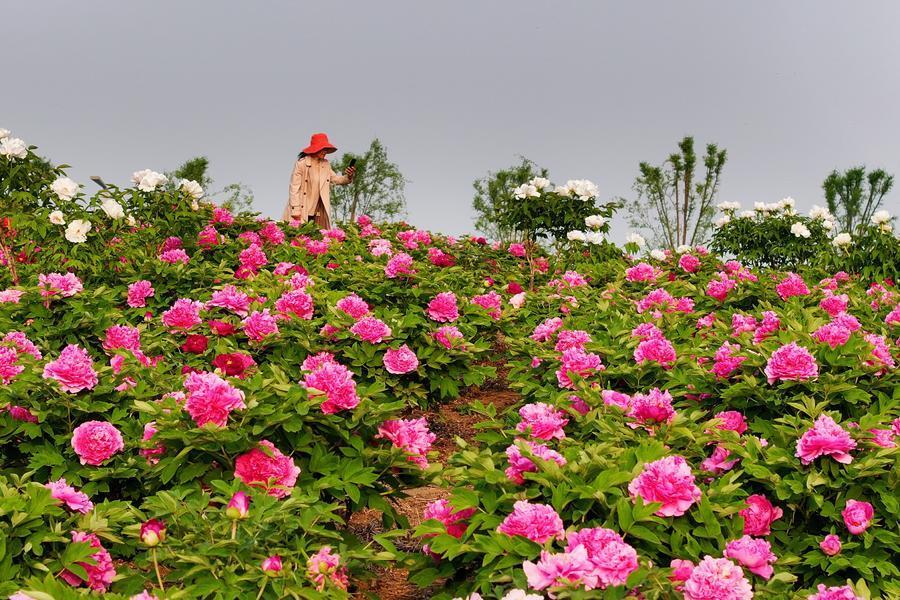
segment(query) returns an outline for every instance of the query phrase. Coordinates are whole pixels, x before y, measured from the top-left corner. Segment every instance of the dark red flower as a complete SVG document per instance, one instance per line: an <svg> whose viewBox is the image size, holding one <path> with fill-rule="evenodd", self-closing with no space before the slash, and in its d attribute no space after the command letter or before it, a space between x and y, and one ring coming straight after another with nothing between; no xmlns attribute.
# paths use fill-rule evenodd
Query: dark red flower
<svg viewBox="0 0 900 600"><path fill-rule="evenodd" d="M522 287L517 281L512 281L507 285L506 292L510 294L516 294L520 293L524 291Z"/></svg>
<svg viewBox="0 0 900 600"><path fill-rule="evenodd" d="M212 362L213 366L219 369L227 375L242 378L245 376L245 371L256 364L250 355L243 353L229 353L217 355Z"/></svg>
<svg viewBox="0 0 900 600"><path fill-rule="evenodd" d="M181 347L182 351L193 353L200 354L206 351L208 347L208 338L201 334L193 334L187 336L186 340Z"/></svg>
<svg viewBox="0 0 900 600"><path fill-rule="evenodd" d="M236 330L235 326L226 322L214 320L209 321L209 327L213 334L221 336L226 336L234 334Z"/></svg>

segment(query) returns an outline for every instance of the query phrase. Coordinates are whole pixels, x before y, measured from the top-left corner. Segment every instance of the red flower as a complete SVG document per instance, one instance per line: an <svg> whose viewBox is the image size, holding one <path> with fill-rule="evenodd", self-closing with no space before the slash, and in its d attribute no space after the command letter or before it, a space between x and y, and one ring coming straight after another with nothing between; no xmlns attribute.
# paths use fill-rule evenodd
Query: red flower
<svg viewBox="0 0 900 600"><path fill-rule="evenodd" d="M250 355L242 353L229 353L217 355L212 362L213 366L220 369L225 375L243 378L246 370L256 364Z"/></svg>
<svg viewBox="0 0 900 600"><path fill-rule="evenodd" d="M237 328L233 325L222 321L213 320L209 322L209 327L213 334L220 336L226 336L234 334Z"/></svg>
<svg viewBox="0 0 900 600"><path fill-rule="evenodd" d="M192 353L200 354L206 351L208 347L208 339L206 336L199 334L193 334L187 336L186 340L181 347L182 351Z"/></svg>

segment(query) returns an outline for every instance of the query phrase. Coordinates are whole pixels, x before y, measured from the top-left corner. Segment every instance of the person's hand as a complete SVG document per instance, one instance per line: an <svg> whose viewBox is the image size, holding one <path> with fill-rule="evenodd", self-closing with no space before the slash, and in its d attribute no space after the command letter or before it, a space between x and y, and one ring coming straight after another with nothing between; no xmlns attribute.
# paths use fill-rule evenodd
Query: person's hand
<svg viewBox="0 0 900 600"><path fill-rule="evenodd" d="M356 171L355 167L348 167L345 171L345 175L346 175L352 180L354 176Z"/></svg>

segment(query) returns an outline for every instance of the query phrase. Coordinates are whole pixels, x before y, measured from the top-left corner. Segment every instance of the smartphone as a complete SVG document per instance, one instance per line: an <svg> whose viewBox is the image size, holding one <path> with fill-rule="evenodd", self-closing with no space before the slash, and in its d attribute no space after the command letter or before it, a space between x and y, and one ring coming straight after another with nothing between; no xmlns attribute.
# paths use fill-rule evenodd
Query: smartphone
<svg viewBox="0 0 900 600"><path fill-rule="evenodd" d="M348 167L355 167L357 160L356 158L351 158L350 163L349 161Z"/></svg>

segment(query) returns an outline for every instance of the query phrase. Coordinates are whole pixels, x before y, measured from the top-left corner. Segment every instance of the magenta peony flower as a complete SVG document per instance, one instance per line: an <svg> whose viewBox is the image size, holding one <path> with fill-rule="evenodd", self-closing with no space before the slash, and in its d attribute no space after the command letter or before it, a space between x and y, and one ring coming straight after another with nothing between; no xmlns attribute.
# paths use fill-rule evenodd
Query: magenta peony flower
<svg viewBox="0 0 900 600"><path fill-rule="evenodd" d="M598 579L599 587L604 588L609 586L624 585L629 575L638 568L637 553L634 548L625 542L619 534L612 530L603 528L587 528L568 533L566 552L572 553L579 547L584 547L593 566L593 573Z"/></svg>
<svg viewBox="0 0 900 600"><path fill-rule="evenodd" d="M434 519L440 521L445 527L448 534L458 539L463 536L468 526L464 521L475 515L476 508L470 508L456 511L447 499L440 499L432 502L424 509L422 520Z"/></svg>
<svg viewBox="0 0 900 600"><path fill-rule="evenodd" d="M370 308L368 304L360 297L356 293L352 293L340 299L336 305L337 309L347 314L355 320L357 320L369 314Z"/></svg>
<svg viewBox="0 0 900 600"><path fill-rule="evenodd" d="M393 446L402 450L408 454L407 460L424 469L428 467L427 455L436 436L429 431L427 420L423 417L416 419L401 419L385 421L378 429L378 433L375 437L389 440Z"/></svg>
<svg viewBox="0 0 900 600"><path fill-rule="evenodd" d="M802 437L798 440L795 455L800 458L803 465L808 465L818 457L826 455L843 464L848 464L852 462L852 456L848 453L857 445L848 432L842 428L828 415L822 414L815 421L813 427L804 433Z"/></svg>
<svg viewBox="0 0 900 600"><path fill-rule="evenodd" d="M817 588L817 593L807 596L807 600L863 600L861 597L857 596L849 585L827 587L823 584L819 584Z"/></svg>
<svg viewBox="0 0 900 600"><path fill-rule="evenodd" d="M512 443L506 450L506 454L510 465L505 471L506 476L514 482L520 485L524 484L525 480L522 474L526 472L537 472L538 468L530 458L522 455L522 451L517 443ZM532 454L543 460L556 462L560 466L564 466L568 463L563 456L546 445L524 440L517 439L516 441L525 444L529 449Z"/></svg>
<svg viewBox="0 0 900 600"><path fill-rule="evenodd" d="M471 303L481 307L487 311L489 316L495 320L499 320L502 314L501 308L502 306L502 298L497 292L493 290L486 294L477 295L472 298Z"/></svg>
<svg viewBox="0 0 900 600"><path fill-rule="evenodd" d="M745 501L748 506L737 513L744 519L743 533L749 535L762 536L769 535L771 524L776 520L782 517L783 513L782 509L778 507L774 507L771 503L764 495L750 495Z"/></svg>
<svg viewBox="0 0 900 600"><path fill-rule="evenodd" d="M818 373L818 366L812 354L805 348L796 344L796 341L782 346L773 353L768 362L765 371L769 385L779 380L783 381L790 380L799 381L816 377Z"/></svg>
<svg viewBox="0 0 900 600"><path fill-rule="evenodd" d="M551 506L543 504L533 504L525 500L515 502L513 512L507 516L497 529L498 532L510 536L521 536L538 543L542 544L552 539L562 540L565 536L563 521Z"/></svg>
<svg viewBox="0 0 900 600"><path fill-rule="evenodd" d="M626 411L628 410L631 402L631 396L623 393L610 390L603 390L600 394L605 405L610 406L615 406Z"/></svg>
<svg viewBox="0 0 900 600"><path fill-rule="evenodd" d="M674 582L684 582L688 580L695 566L691 561L682 559L674 559L670 561L670 568L674 571L668 578ZM675 589L681 589L681 585Z"/></svg>
<svg viewBox="0 0 900 600"><path fill-rule="evenodd" d="M627 415L638 423L628 423L631 427L635 428L641 425L654 425L664 423L670 423L675 417L675 411L672 405L672 395L667 391L662 391L658 388L654 388L647 394L636 393L632 396Z"/></svg>
<svg viewBox="0 0 900 600"><path fill-rule="evenodd" d="M170 264L187 264L189 261L189 256L182 248L180 248L163 251L157 258L161 261Z"/></svg>
<svg viewBox="0 0 900 600"><path fill-rule="evenodd" d="M461 343L457 340L463 340L463 335L456 326L449 325L451 326L443 326L436 330L433 335L434 339L443 346L448 349L461 345Z"/></svg>
<svg viewBox="0 0 900 600"><path fill-rule="evenodd" d="M138 328L125 325L115 325L108 328L105 332L105 339L102 345L105 350L125 349L135 351L140 351L140 332Z"/></svg>
<svg viewBox="0 0 900 600"><path fill-rule="evenodd" d="M559 387L563 388L574 389L575 385L570 376L571 372L584 379L597 372L605 369L601 359L597 354L586 352L579 348L573 348L563 352L561 359L561 364L559 368L556 372L556 376Z"/></svg>
<svg viewBox="0 0 900 600"><path fill-rule="evenodd" d="M728 277L726 273L720 272L718 275L718 279L713 279L707 283L706 294L711 297L721 302L725 300L732 289L737 285L738 282Z"/></svg>
<svg viewBox="0 0 900 600"><path fill-rule="evenodd" d="M340 565L341 555L331 552L331 547L326 545L321 548L318 552L310 557L307 563L307 575L309 579L313 581L317 590L322 591L330 584L337 588L342 590L346 590L348 586L348 578L346 568Z"/></svg>
<svg viewBox="0 0 900 600"><path fill-rule="evenodd" d="M542 342L549 340L557 330L561 328L563 324L562 318L554 317L545 320L536 327L530 337L533 341Z"/></svg>
<svg viewBox="0 0 900 600"><path fill-rule="evenodd" d="M802 277L794 273L789 273L781 282L776 285L776 291L783 301L791 297L798 296L808 295L810 292Z"/></svg>
<svg viewBox="0 0 900 600"><path fill-rule="evenodd" d="M264 341L267 337L277 335L279 331L275 316L271 315L269 309L264 309L261 311L254 311L242 320L243 329L248 338L253 342L258 343Z"/></svg>
<svg viewBox="0 0 900 600"><path fill-rule="evenodd" d="M450 291L437 294L429 303L426 311L429 318L438 322L451 322L455 321L459 318L459 314L456 295Z"/></svg>
<svg viewBox="0 0 900 600"><path fill-rule="evenodd" d="M557 342L554 348L557 352L564 352L570 349L579 349L583 350L585 345L593 340L587 332L579 330L561 330L557 335Z"/></svg>
<svg viewBox="0 0 900 600"><path fill-rule="evenodd" d="M158 463L160 459L158 457L165 453L165 449L162 443L156 443L155 445L148 447L141 448L139 452L147 461L151 465ZM145 424L142 436L142 442L149 442L157 432L155 420Z"/></svg>
<svg viewBox="0 0 900 600"><path fill-rule="evenodd" d="M717 445L710 457L704 460L701 464L701 470L717 475L732 469L739 459L727 460L732 453L722 445Z"/></svg>
<svg viewBox="0 0 900 600"><path fill-rule="evenodd" d="M205 308L216 307L223 308L243 317L247 315L252 301L249 295L233 285L227 285L220 290L213 292L211 299L205 303Z"/></svg>
<svg viewBox="0 0 900 600"><path fill-rule="evenodd" d="M390 258L384 269L386 276L391 279L396 278L401 275L413 275L417 272L412 268L413 264L413 258L409 255L405 253L398 253ZM387 247L388 252L383 253L390 253L390 245L388 242ZM370 242L370 248L372 247Z"/></svg>
<svg viewBox="0 0 900 600"><path fill-rule="evenodd" d="M211 422L218 427L225 427L231 411L246 408L243 391L236 389L216 374L207 372L193 372L188 374L184 382L184 386L188 391L185 408L199 427Z"/></svg>
<svg viewBox="0 0 900 600"><path fill-rule="evenodd" d="M750 600L754 595L750 584L744 576L741 568L726 558L717 558L707 555L692 571L684 586L684 600Z"/></svg>
<svg viewBox="0 0 900 600"><path fill-rule="evenodd" d="M747 425L744 416L741 412L733 410L719 412L714 417L722 422L717 427L717 429L734 431L740 435L744 433L747 429Z"/></svg>
<svg viewBox="0 0 900 600"><path fill-rule="evenodd" d="M116 574L110 554L103 547L98 537L93 533L85 533L78 531L71 531L72 543L86 543L98 550L89 556L96 564L90 564L86 562L76 562L86 571L88 578L86 582L80 576L68 570L63 570L58 576L75 588L85 583L91 589L96 591L105 592L111 584Z"/></svg>
<svg viewBox="0 0 900 600"><path fill-rule="evenodd" d="M18 304L21 298L25 292L20 290L8 289L0 291L0 303L13 303Z"/></svg>
<svg viewBox="0 0 900 600"><path fill-rule="evenodd" d="M284 317L290 318L295 317L302 320L312 320L314 312L314 303L311 295L301 289L294 289L286 292L279 298L275 302L275 308L280 313L279 318Z"/></svg>
<svg viewBox="0 0 900 600"><path fill-rule="evenodd" d="M81 280L73 273L59 274L61 273L51 273L49 274L38 274L39 282L38 287L40 291L40 295L45 298L50 298L54 296L63 297L70 297L84 290Z"/></svg>
<svg viewBox="0 0 900 600"><path fill-rule="evenodd" d="M283 454L269 440L261 440L258 446L238 457L235 462L235 477L247 485L266 490L268 495L278 498L289 496L300 472L300 468L295 465L292 458Z"/></svg>
<svg viewBox="0 0 900 600"><path fill-rule="evenodd" d="M757 344L764 340L776 331L780 329L781 325L780 321L777 316L773 311L764 311L762 322L755 332L753 342Z"/></svg>
<svg viewBox="0 0 900 600"><path fill-rule="evenodd" d="M646 362L658 362L663 368L668 369L674 365L676 358L676 352L674 347L670 341L663 337L651 337L640 342L634 352L634 360L640 365Z"/></svg>
<svg viewBox="0 0 900 600"><path fill-rule="evenodd" d="M681 456L673 455L645 464L641 473L630 483L628 489L633 500L639 496L647 503L661 502L662 506L654 513L659 516L682 516L701 496L701 491L694 483L695 477L686 461Z"/></svg>
<svg viewBox="0 0 900 600"><path fill-rule="evenodd" d="M261 568L267 576L272 577L278 575L283 568L281 557L278 555L271 555L263 560L261 564Z"/></svg>
<svg viewBox="0 0 900 600"><path fill-rule="evenodd" d="M87 421L74 429L71 441L71 445L80 458L81 464L100 465L125 447L121 433L111 423L99 421Z"/></svg>
<svg viewBox="0 0 900 600"><path fill-rule="evenodd" d="M835 295L828 292L826 296L820 303L819 306L829 314L829 316L834 317L841 313L846 312L849 304L849 296L846 294Z"/></svg>
<svg viewBox="0 0 900 600"><path fill-rule="evenodd" d="M93 504L87 495L82 492L78 491L73 487L68 485L65 479L61 479L47 483L45 487L51 490L51 496L55 499L59 500L71 510L85 514L89 512L93 509Z"/></svg>
<svg viewBox="0 0 900 600"><path fill-rule="evenodd" d="M333 356L327 353L321 353L307 358L304 362L303 369L313 371L305 376L304 383L307 390L317 390L325 394L326 398L322 403L320 407L324 414L333 414L342 410L353 409L359 404L360 400L356 392L356 385L351 371L333 360Z"/></svg>
<svg viewBox="0 0 900 600"><path fill-rule="evenodd" d="M732 344L726 341L720 347L716 352L714 356L714 364L710 371L720 379L725 379L731 376L734 371L740 368L741 364L748 359L743 356L736 356L736 354L742 347L738 344Z"/></svg>
<svg viewBox="0 0 900 600"><path fill-rule="evenodd" d="M16 331L10 331L2 338L2 342L11 344L15 349L18 355L27 354L31 355L36 360L42 360L42 354L35 344L29 340L24 332Z"/></svg>
<svg viewBox="0 0 900 600"><path fill-rule="evenodd" d="M771 547L768 541L744 535L740 538L727 543L724 555L746 567L753 573L765 579L770 579L774 571L771 565L778 559L771 551Z"/></svg>
<svg viewBox="0 0 900 600"><path fill-rule="evenodd" d="M860 535L869 527L874 516L874 511L873 507L870 503L863 501L859 501L852 499L848 499L841 513L845 524L850 532L855 535Z"/></svg>
<svg viewBox="0 0 900 600"><path fill-rule="evenodd" d="M820 327L813 332L811 337L821 343L826 343L833 349L846 343L849 339L852 333L850 329L834 322L830 322Z"/></svg>
<svg viewBox="0 0 900 600"><path fill-rule="evenodd" d="M390 337L392 333L391 329L382 321L374 317L367 317L360 318L350 329L350 332L357 336L361 340L371 343L380 343L386 338Z"/></svg>
<svg viewBox="0 0 900 600"><path fill-rule="evenodd" d="M701 263L700 259L690 254L685 254L680 257L678 265L686 272L689 273L695 273L700 267Z"/></svg>
<svg viewBox="0 0 900 600"><path fill-rule="evenodd" d="M516 427L517 431L530 434L532 437L545 440L556 439L562 439L566 436L563 428L568 422L564 412L546 403L531 403L520 408L519 413L521 420Z"/></svg>
<svg viewBox="0 0 900 600"><path fill-rule="evenodd" d="M239 257L240 268L252 272L256 272L268 263L268 258L265 253L259 245L255 243L251 243L249 247L240 252Z"/></svg>
<svg viewBox="0 0 900 600"><path fill-rule="evenodd" d="M540 559L537 564L530 561L524 561L522 567L527 579L528 585L531 589L541 590L552 587L562 587L567 588L582 587L586 590L592 590L599 586L599 581L592 563L587 556L587 551L584 547L579 545L571 552L552 554L546 551L541 551Z"/></svg>
<svg viewBox="0 0 900 600"><path fill-rule="evenodd" d="M625 277L628 282L654 282L663 272L644 261L625 270Z"/></svg>
<svg viewBox="0 0 900 600"><path fill-rule="evenodd" d="M404 374L415 371L419 364L418 359L413 351L404 343L399 349L388 349L383 358L383 363L387 371L393 374Z"/></svg>
<svg viewBox="0 0 900 600"><path fill-rule="evenodd" d="M86 350L74 344L69 344L61 353L59 358L46 364L43 371L43 378L56 380L64 392L77 393L83 390L94 388L98 382L98 377L93 368L93 363L89 354Z"/></svg>
<svg viewBox="0 0 900 600"><path fill-rule="evenodd" d="M17 364L19 354L16 349L6 346L0 346L0 381L4 385L10 384L13 379L23 371L25 367Z"/></svg>
<svg viewBox="0 0 900 600"><path fill-rule="evenodd" d="M170 308L162 313L162 322L171 330L187 331L202 323L199 312L205 307L201 302L183 298L177 300Z"/></svg>
<svg viewBox="0 0 900 600"><path fill-rule="evenodd" d="M841 542L838 536L833 534L830 534L825 536L819 544L821 550L828 556L834 556L840 553L842 546Z"/></svg>

